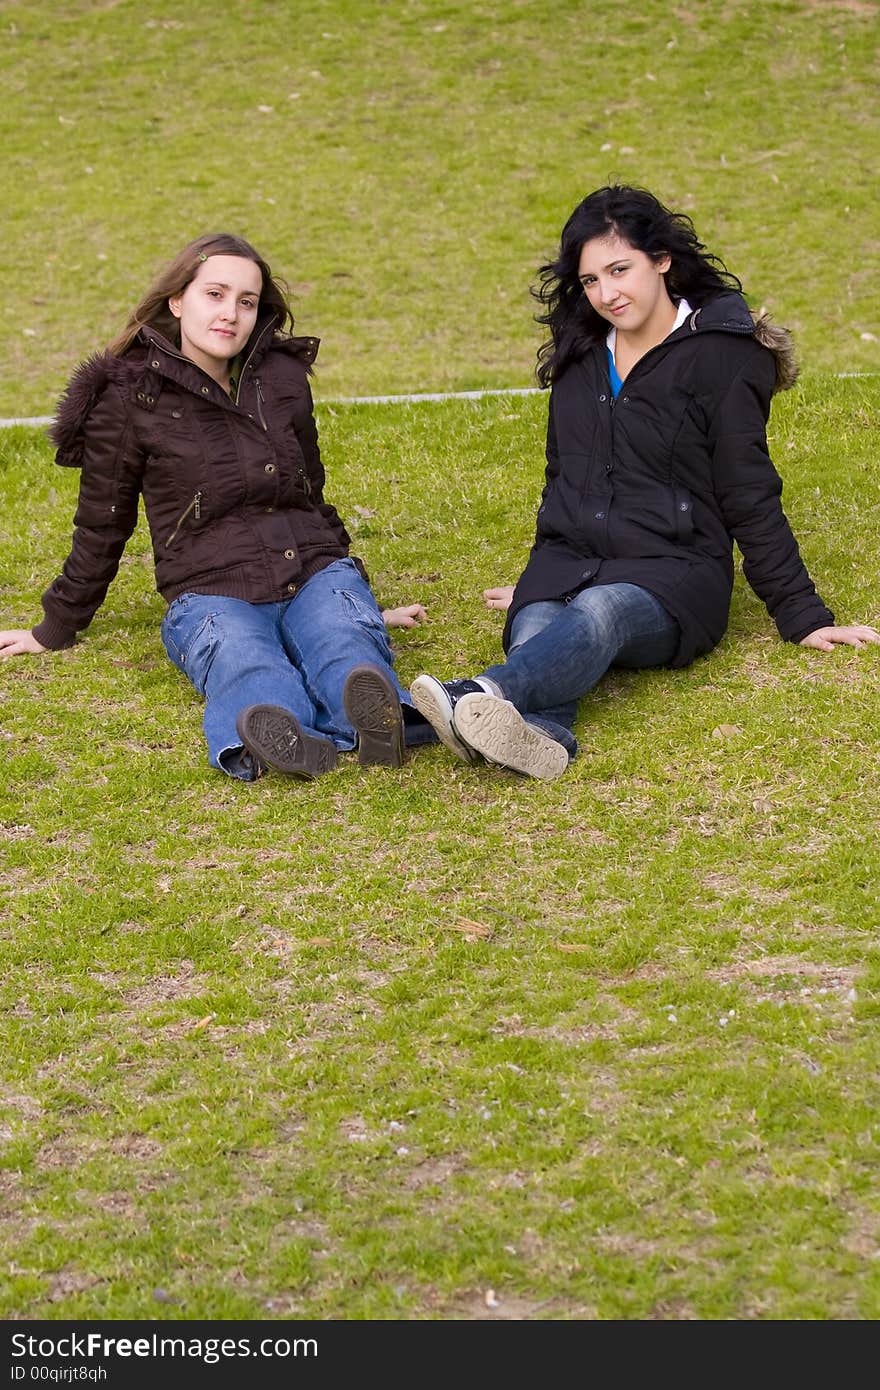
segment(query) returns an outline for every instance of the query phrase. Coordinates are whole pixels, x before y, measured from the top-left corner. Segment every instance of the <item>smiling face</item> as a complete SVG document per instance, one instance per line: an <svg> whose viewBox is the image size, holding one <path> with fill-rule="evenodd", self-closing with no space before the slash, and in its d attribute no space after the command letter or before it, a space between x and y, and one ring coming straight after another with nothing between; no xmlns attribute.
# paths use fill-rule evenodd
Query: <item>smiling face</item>
<svg viewBox="0 0 880 1390"><path fill-rule="evenodd" d="M668 253L655 260L614 233L587 241L580 251L579 278L589 302L599 315L623 333L641 339L661 341L670 330L675 318L676 308L668 293L664 276L670 265Z"/></svg>
<svg viewBox="0 0 880 1390"><path fill-rule="evenodd" d="M181 351L223 386L227 386L232 361L245 346L256 322L262 286L261 269L256 263L243 257L217 254L201 263L195 276L181 295L169 299L169 309L180 322Z"/></svg>

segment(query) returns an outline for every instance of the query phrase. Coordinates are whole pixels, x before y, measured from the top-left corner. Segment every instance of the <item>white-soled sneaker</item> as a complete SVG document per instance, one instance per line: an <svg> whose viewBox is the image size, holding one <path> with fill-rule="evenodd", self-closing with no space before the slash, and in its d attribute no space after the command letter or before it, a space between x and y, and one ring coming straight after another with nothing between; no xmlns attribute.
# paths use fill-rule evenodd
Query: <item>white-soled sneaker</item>
<svg viewBox="0 0 880 1390"><path fill-rule="evenodd" d="M526 721L511 702L482 693L467 693L458 698L454 711L454 728L459 738L488 761L528 776L548 780L555 779L565 772L569 763L568 753L564 746L545 731Z"/></svg>
<svg viewBox="0 0 880 1390"><path fill-rule="evenodd" d="M481 694L490 699L495 697L486 695L484 688L474 680L465 679L442 682L430 675L422 674L413 681L410 692L414 706L432 726L441 742L457 757L463 761L473 764L479 757L457 736L453 720L454 712L460 699L467 694Z"/></svg>

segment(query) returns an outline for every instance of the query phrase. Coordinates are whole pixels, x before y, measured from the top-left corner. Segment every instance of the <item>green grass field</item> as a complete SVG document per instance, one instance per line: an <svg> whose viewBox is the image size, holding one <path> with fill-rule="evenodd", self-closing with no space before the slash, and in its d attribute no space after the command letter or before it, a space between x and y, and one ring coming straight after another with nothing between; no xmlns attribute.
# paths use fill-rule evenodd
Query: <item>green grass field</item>
<svg viewBox="0 0 880 1390"><path fill-rule="evenodd" d="M0 833L4 890L0 937L0 1316L4 1319L875 1319L880 1312L878 826L878 650L824 656L780 643L761 604L738 578L729 636L688 671L611 675L580 709L581 758L551 785L456 763L439 747L412 755L403 770L360 769L352 758L310 787L269 777L249 788L207 769L198 702L162 653L146 530L139 528L105 606L74 650L0 665ZM223 9L83 3L2 6L3 132L10 180L5 249L20 291L6 306L0 414L47 413L75 359L109 337L158 261L196 231L222 224L250 235L294 286L300 327L324 338L316 386L328 485L384 602L424 601L430 623L396 638L400 673L467 674L497 656L501 621L479 603L483 586L515 579L530 543L542 478L543 396L402 406L331 404L345 394L528 385L537 341L527 288L577 197L615 172L692 209L699 230L800 340L807 373L773 408L770 447L786 481L785 502L816 584L842 620L880 621L877 439L880 387L877 353L876 231L869 175L879 152L872 81L879 13L874 3L642 6L637 15L587 5L375 3L232 4ZM76 482L35 429L0 431L0 626L29 625L68 548Z"/></svg>
<svg viewBox="0 0 880 1390"><path fill-rule="evenodd" d="M675 7L647 0L632 11L573 0L547 7L530 0L234 0L228 5L32 0L0 5L1 126L7 186L3 255L17 293L6 301L0 355L0 416L47 414L76 359L110 338L158 265L199 231L223 228L248 235L292 285L300 328L323 338L321 386L330 396L529 384L537 341L528 289L577 200L611 178L639 182L693 215L701 237L739 273L756 307L764 304L797 333L809 369L876 370L880 364L876 206L878 5L867 0L767 0L763 4L705 0Z"/></svg>

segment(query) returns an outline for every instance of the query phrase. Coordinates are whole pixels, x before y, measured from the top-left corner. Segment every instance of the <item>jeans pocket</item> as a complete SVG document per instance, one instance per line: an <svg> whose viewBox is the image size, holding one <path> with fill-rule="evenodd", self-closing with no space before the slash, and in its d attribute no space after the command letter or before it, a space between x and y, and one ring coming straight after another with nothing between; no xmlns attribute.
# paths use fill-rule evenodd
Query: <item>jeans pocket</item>
<svg viewBox="0 0 880 1390"><path fill-rule="evenodd" d="M193 602L193 596L185 594L175 599L169 607L161 626L161 637L168 657L179 671L186 675L200 694L204 694L208 673L220 639L216 626L214 613Z"/></svg>
<svg viewBox="0 0 880 1390"><path fill-rule="evenodd" d="M340 589L334 591L348 617L356 625L367 630L380 649L385 655L390 664L393 660L386 626L377 605L365 603L359 594L349 589Z"/></svg>

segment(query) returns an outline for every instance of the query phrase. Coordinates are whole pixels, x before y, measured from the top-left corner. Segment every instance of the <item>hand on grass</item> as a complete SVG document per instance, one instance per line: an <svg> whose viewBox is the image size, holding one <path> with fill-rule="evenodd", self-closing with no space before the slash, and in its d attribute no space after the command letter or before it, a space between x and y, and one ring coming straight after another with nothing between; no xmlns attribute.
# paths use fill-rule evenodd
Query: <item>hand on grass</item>
<svg viewBox="0 0 880 1390"><path fill-rule="evenodd" d="M833 651L836 645L848 645L858 648L871 644L880 643L880 633L871 626L863 625L853 625L849 626L829 626L817 629L800 640L801 645L825 652Z"/></svg>
<svg viewBox="0 0 880 1390"><path fill-rule="evenodd" d="M508 610L511 604L515 586L511 585L507 585L483 590L483 596L487 607L493 609Z"/></svg>
<svg viewBox="0 0 880 1390"><path fill-rule="evenodd" d="M37 654L44 652L48 649L37 641L30 630L8 630L0 632L0 658L27 653Z"/></svg>
<svg viewBox="0 0 880 1390"><path fill-rule="evenodd" d="M382 614L386 627L412 628L427 620L427 614L425 609L419 602L390 609L383 609Z"/></svg>

